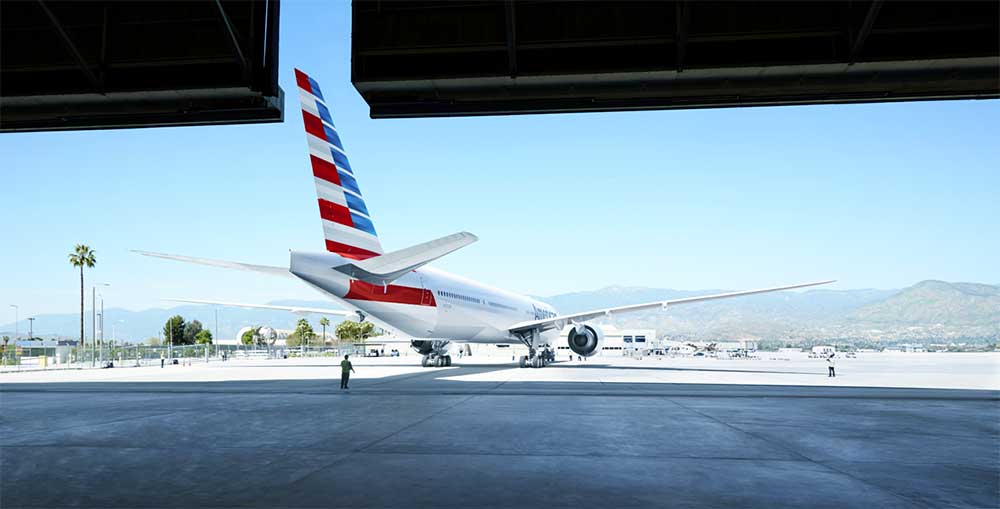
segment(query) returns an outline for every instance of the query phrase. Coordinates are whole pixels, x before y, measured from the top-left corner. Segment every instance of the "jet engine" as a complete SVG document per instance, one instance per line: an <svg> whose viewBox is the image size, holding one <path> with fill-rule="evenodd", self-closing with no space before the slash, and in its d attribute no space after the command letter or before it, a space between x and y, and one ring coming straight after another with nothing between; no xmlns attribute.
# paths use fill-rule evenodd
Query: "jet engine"
<svg viewBox="0 0 1000 509"><path fill-rule="evenodd" d="M587 357L594 355L600 350L604 339L603 331L599 327L595 327L579 324L571 328L567 336L569 348L576 354Z"/></svg>

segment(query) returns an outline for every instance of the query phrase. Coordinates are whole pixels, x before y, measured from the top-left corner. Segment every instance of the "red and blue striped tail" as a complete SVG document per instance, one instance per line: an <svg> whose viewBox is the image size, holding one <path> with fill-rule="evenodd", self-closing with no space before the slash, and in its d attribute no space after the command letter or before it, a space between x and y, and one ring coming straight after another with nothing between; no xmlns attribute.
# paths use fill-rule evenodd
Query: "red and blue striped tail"
<svg viewBox="0 0 1000 509"><path fill-rule="evenodd" d="M314 177L327 250L352 259L365 259L384 253L349 161L319 86L315 80L299 70L295 69L296 82L298 88L311 165Z"/></svg>

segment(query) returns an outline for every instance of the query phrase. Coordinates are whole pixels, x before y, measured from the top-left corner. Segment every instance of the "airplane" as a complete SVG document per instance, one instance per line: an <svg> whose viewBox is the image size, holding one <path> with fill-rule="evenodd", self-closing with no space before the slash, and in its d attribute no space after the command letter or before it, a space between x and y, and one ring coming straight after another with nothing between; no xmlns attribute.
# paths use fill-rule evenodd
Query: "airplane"
<svg viewBox="0 0 1000 509"><path fill-rule="evenodd" d="M288 268L140 251L135 251L139 254L185 262L253 272L298 280L317 290L345 309L339 310L178 299L187 302L285 310L298 313L320 313L370 321L406 340L422 357L422 366L451 366L449 348L453 343L524 344L529 353L519 359L519 367L541 368L555 360L555 345L562 339L560 331L571 325L564 340L575 355L590 357L600 352L604 336L601 326L587 322L624 313L667 308L685 304L822 285L835 282L828 280L614 307L564 315L545 302L432 268L427 264L478 240L474 234L461 232L391 252L385 252L326 101L316 80L296 68L295 75L326 249L320 253L291 251Z"/></svg>

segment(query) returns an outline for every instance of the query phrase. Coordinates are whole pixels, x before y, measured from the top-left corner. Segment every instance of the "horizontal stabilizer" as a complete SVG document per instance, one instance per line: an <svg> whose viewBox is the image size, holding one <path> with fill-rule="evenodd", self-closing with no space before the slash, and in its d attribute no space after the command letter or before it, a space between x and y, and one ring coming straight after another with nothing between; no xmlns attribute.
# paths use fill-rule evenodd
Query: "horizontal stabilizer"
<svg viewBox="0 0 1000 509"><path fill-rule="evenodd" d="M258 309L265 309L286 311L297 314L319 314L333 316L342 316L353 315L354 312L344 310L317 308L297 306L264 305L260 304L252 304L218 301L188 299L164 298L161 300L176 302L223 306L224 307L232 307Z"/></svg>
<svg viewBox="0 0 1000 509"><path fill-rule="evenodd" d="M441 257L468 245L479 239L473 234L466 232L460 232L454 234L389 253L335 267L338 271L368 283L382 285L390 283L405 274Z"/></svg>
<svg viewBox="0 0 1000 509"><path fill-rule="evenodd" d="M280 267L249 264L222 260L198 258L184 256L142 251L138 250L131 251L146 256L173 260L196 264L232 269L243 270L293 278L296 277L289 272L287 268Z"/></svg>

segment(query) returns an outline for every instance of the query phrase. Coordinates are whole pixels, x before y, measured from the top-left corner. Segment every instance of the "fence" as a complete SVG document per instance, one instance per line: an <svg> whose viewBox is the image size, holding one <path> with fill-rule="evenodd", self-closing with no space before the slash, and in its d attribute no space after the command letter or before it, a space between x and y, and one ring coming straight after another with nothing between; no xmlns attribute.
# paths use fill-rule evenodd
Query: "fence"
<svg viewBox="0 0 1000 509"><path fill-rule="evenodd" d="M161 359L168 363L210 362L232 359L274 359L298 357L337 357L347 354L363 357L367 345L344 343L331 345L296 347L265 345L198 345L152 346L139 344L84 346L59 346L14 348L10 345L0 354L0 371L75 369L106 367L135 367L159 365Z"/></svg>

